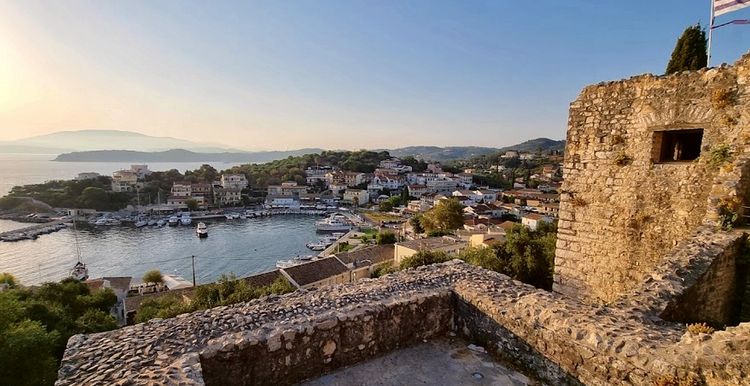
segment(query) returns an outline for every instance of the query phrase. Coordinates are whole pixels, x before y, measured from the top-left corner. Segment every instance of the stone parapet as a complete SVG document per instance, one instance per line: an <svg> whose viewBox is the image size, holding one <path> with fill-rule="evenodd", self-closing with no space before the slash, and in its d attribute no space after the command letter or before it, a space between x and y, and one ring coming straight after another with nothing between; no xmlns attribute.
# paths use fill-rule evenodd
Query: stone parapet
<svg viewBox="0 0 750 386"><path fill-rule="evenodd" d="M750 323L711 335L689 336L681 324L664 320L653 314L650 306L596 307L559 294L542 291L493 272L454 261L388 275L382 278L262 299L236 305L191 313L170 319L153 321L109 332L71 338L60 369L57 385L91 384L120 384L143 385L151 383L224 385L291 384L451 330L483 345L496 354L521 366L534 375L553 384L604 384L651 385L657 376L700 371L710 385L750 384L747 376L750 372Z"/></svg>

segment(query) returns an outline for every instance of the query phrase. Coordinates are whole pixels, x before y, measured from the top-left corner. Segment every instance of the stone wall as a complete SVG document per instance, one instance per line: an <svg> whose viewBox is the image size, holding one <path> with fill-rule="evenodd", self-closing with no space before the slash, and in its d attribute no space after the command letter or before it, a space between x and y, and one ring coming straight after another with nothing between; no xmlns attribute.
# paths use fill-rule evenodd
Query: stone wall
<svg viewBox="0 0 750 386"><path fill-rule="evenodd" d="M500 274L454 261L353 283L255 300L247 303L201 311L169 319L152 321L101 334L81 335L70 338L56 385L169 384L199 385L206 384L289 384L321 374L451 330L487 348L492 353L522 366L531 374L551 384L585 385L651 385L662 375L697 373L711 386L750 385L750 323L711 334L692 337L681 324L664 320L659 315L673 294L679 294L688 277L701 277L707 268L695 263L694 269L653 279L637 292L612 306L597 307L520 283ZM715 233L705 242L707 250L721 249L738 234ZM679 254L675 259L697 259Z"/></svg>
<svg viewBox="0 0 750 386"><path fill-rule="evenodd" d="M261 329L237 333L212 341L200 354L203 379L207 385L282 385L296 383L345 366L351 365L436 336L449 330L452 324L452 296L449 290L414 293L408 298L399 299L383 307L363 307L347 313L333 312L317 315L306 323L271 329Z"/></svg>
<svg viewBox="0 0 750 386"><path fill-rule="evenodd" d="M750 144L750 54L733 66L659 77L648 75L586 87L571 105L565 157L553 290L597 302L610 302L629 291L657 266L668 251L700 225L719 221L719 208L736 196L740 201L732 206L737 209L748 191L746 168L747 150ZM703 128L701 156L693 162L657 162L659 131ZM732 155L724 162L711 162L711 153L723 145L728 145Z"/></svg>
<svg viewBox="0 0 750 386"><path fill-rule="evenodd" d="M738 322L742 291L745 283L744 273L738 270L738 260L745 251L746 238L744 235L731 241L720 253L703 264L711 264L700 277L691 281L690 286L679 295L671 299L660 316L667 320L687 323L705 322L718 328Z"/></svg>

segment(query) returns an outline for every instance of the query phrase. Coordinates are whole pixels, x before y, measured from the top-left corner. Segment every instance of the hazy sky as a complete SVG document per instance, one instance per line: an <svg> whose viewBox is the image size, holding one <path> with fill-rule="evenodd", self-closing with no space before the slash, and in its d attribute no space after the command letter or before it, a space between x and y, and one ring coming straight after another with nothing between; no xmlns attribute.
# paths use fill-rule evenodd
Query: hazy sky
<svg viewBox="0 0 750 386"><path fill-rule="evenodd" d="M708 20L709 0L657 0L439 1L435 0L363 1L286 0L225 2L209 1L0 1L0 141L63 130L101 128L138 131L146 134L228 144L236 147L286 149L312 146L330 148L392 147L415 144L500 146L539 136L564 138L568 105L584 85L646 72L662 73L676 39L687 25ZM750 48L750 26L729 26L715 33L715 63L734 61ZM721 19L750 18L749 8Z"/></svg>

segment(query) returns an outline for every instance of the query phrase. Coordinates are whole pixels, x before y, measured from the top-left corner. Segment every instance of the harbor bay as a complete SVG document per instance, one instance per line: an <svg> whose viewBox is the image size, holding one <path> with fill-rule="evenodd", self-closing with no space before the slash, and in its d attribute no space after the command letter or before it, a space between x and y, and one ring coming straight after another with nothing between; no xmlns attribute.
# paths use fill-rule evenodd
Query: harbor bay
<svg viewBox="0 0 750 386"><path fill-rule="evenodd" d="M22 283L30 285L59 280L68 276L80 253L81 260L86 264L92 277L113 276L130 276L137 280L146 272L152 269L160 269L164 274L177 275L192 281L192 261L191 256L195 256L196 281L201 284L215 281L220 275L233 273L239 277L274 269L277 261L313 254L305 245L317 239L314 223L320 217L300 215L279 215L279 216L231 220L206 221L211 236L201 240L196 236L195 226L153 227L136 228L128 226L111 226L105 227L81 226L76 229L67 228L57 232L41 236L35 240L27 240L11 243L0 243L0 272L12 272ZM0 230L11 230L29 225L0 219Z"/></svg>

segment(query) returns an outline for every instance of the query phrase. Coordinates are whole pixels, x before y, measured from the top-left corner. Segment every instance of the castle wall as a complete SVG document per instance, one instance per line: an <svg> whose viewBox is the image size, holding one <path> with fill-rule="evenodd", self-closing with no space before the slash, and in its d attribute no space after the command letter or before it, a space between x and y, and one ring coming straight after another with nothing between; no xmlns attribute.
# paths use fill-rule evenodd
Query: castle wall
<svg viewBox="0 0 750 386"><path fill-rule="evenodd" d="M718 221L718 209L723 200L736 196L744 198L739 186L741 165L735 162L744 152L750 138L750 55L746 56L734 66L659 77L644 75L617 82L604 83L587 87L571 105L564 165L554 283L555 291L597 302L610 302L630 290L660 263L666 253L701 224ZM685 162L669 162L671 154L688 155L690 145L671 146L665 131L686 131L703 129L698 159ZM725 160L711 156L726 144L732 155Z"/></svg>

